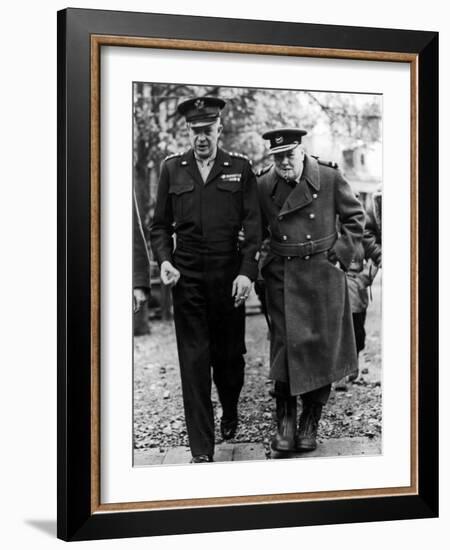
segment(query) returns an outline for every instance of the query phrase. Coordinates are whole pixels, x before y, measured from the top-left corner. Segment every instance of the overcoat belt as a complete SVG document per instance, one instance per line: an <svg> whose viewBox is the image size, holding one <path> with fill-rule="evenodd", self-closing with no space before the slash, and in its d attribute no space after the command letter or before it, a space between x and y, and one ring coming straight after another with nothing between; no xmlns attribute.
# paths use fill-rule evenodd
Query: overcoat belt
<svg viewBox="0 0 450 550"><path fill-rule="evenodd" d="M289 383L291 395L299 395L324 386L356 371L357 360L352 319L345 273L361 241L364 227L364 212L360 203L338 170L306 155L302 177L294 187L277 175L274 166L258 178L259 196L266 234L270 239L269 251L263 262L261 272L266 284L267 307L271 321L270 377L274 380ZM331 249L336 253L341 267L330 262L328 256Z"/></svg>

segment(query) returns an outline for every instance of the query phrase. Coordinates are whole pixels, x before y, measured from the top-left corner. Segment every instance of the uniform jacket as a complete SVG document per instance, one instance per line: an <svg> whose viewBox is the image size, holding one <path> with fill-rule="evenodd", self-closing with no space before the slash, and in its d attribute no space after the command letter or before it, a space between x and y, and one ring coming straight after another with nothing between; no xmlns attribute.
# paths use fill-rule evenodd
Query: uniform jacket
<svg viewBox="0 0 450 550"><path fill-rule="evenodd" d="M271 378L290 383L291 394L296 395L316 389L355 371L357 367L356 351L346 278L344 271L329 261L327 249L317 253L312 245L307 245L304 254L291 256L275 253L272 245L262 267L262 274L266 282L268 311L271 318ZM342 267L347 269L362 238L364 225L364 211L348 184L337 169L319 162L313 157L306 155L302 177L293 189L278 175L273 167L258 178L258 186L263 222L273 242L286 244L311 243L328 237L329 247L334 249ZM335 229L339 225L339 235Z"/></svg>
<svg viewBox="0 0 450 550"><path fill-rule="evenodd" d="M247 159L243 156L226 152L218 147L216 158L206 182L202 179L192 150L170 157L164 161L162 165L155 211L151 229L151 243L157 260L160 264L166 260L172 261L174 245L172 235L176 233L177 240L186 240L219 249L225 245L238 246L238 231L244 229L245 239L240 245L241 263L239 272L254 280L256 276L261 240L261 230L256 178Z"/></svg>

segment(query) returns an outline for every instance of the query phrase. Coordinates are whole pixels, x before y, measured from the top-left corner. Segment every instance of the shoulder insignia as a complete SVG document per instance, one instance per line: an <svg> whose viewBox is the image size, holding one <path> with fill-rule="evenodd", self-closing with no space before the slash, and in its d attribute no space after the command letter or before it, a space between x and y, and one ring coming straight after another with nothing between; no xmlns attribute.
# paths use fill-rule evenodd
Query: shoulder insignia
<svg viewBox="0 0 450 550"><path fill-rule="evenodd" d="M179 157L183 155L183 152L179 152L171 154L170 154L165 157L164 160L165 161L170 160L170 159Z"/></svg>
<svg viewBox="0 0 450 550"><path fill-rule="evenodd" d="M332 161L324 161L319 159L319 157L313 157L316 158L319 164L325 166L335 169L338 169L338 165L336 162Z"/></svg>
<svg viewBox="0 0 450 550"><path fill-rule="evenodd" d="M235 152L230 152L229 155L236 158L241 158L245 160L249 161L248 157L243 154Z"/></svg>
<svg viewBox="0 0 450 550"><path fill-rule="evenodd" d="M252 161L245 155L240 153L234 152L227 152L227 154L233 158L239 158L247 161L251 165L252 165Z"/></svg>
<svg viewBox="0 0 450 550"><path fill-rule="evenodd" d="M270 164L262 168L258 171L256 172L256 176L258 177L263 175L267 173L272 168L273 164Z"/></svg>

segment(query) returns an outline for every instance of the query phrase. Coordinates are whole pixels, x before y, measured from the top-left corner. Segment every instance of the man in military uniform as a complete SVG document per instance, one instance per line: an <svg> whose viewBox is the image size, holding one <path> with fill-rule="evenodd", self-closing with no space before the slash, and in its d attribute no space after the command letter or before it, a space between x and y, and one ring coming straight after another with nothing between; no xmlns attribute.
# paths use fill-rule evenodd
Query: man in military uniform
<svg viewBox="0 0 450 550"><path fill-rule="evenodd" d="M274 157L274 165L263 171L258 178L258 188L264 227L270 238L269 251L262 265L262 274L266 284L267 306L271 321L270 376L275 382L277 433L272 442L273 450L281 452L313 450L316 446L317 431L322 409L328 399L332 382L357 371L356 350L345 273L362 238L364 225L364 212L348 184L336 168L304 153L301 141L306 132L302 130L282 128L265 133L262 137L270 141L270 151ZM297 395L301 396L303 407L297 430Z"/></svg>
<svg viewBox="0 0 450 550"><path fill-rule="evenodd" d="M261 231L256 180L247 159L241 155L227 153L217 146L222 129L219 116L226 103L219 98L203 97L185 101L178 106L178 112L186 119L191 147L187 152L166 158L162 166L156 205L151 231L151 246L160 265L162 282L173 287L174 315L186 422L193 462L209 462L213 460L214 446L214 421L211 397L211 369L222 407L221 432L224 439L231 439L235 434L238 421L238 401L244 378L245 328L245 302L257 273ZM243 227L245 235L243 242L238 243L238 233ZM176 236L176 248L173 243L174 232Z"/></svg>

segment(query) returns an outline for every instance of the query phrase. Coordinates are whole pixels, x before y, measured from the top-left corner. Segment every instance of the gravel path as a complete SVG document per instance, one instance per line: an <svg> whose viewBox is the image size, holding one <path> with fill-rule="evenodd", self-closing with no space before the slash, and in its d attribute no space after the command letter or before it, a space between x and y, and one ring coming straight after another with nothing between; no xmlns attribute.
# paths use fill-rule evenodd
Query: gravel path
<svg viewBox="0 0 450 550"><path fill-rule="evenodd" d="M158 448L163 451L170 447L188 444L183 411L180 381L173 322L152 321L152 334L135 338L134 409L134 444L136 449ZM324 410L320 426L320 439L344 437L366 437L370 439L381 436L381 409L382 405L380 335L379 329L380 289L379 282L374 287L374 301L369 308L366 326L367 334L366 346L360 365L361 377L354 383L349 383L347 391L337 391L333 389L327 406ZM269 442L275 428L274 399L268 394L272 384L267 380L269 343L263 314L247 315L246 343L247 347L245 381L240 401L240 424L234 442L263 443L269 456ZM216 441L221 442L218 426L221 415L220 405L214 387L213 399L216 422Z"/></svg>

